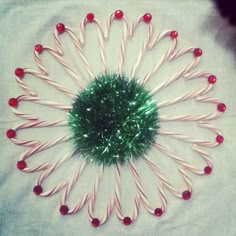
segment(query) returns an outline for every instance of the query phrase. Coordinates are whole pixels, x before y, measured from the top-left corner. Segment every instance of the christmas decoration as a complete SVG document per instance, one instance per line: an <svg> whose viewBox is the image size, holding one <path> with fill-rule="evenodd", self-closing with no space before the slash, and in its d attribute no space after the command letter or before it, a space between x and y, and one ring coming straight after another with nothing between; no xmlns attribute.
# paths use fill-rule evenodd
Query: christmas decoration
<svg viewBox="0 0 236 236"><path fill-rule="evenodd" d="M189 173L208 176L213 172L212 160L204 148L211 148L216 147L224 142L224 137L220 130L210 122L219 118L226 110L226 105L217 99L206 96L213 89L217 81L216 76L210 73L196 70L203 52L200 48L189 47L177 49L179 33L174 30L168 30L160 33L155 37L153 33L153 16L149 13L145 13L133 22L129 24L123 11L117 10L109 16L104 30L94 13L88 13L80 24L79 35L75 34L73 30L64 23L57 23L54 34L55 48L42 44L36 44L34 51L34 58L39 70L28 68L17 68L15 72L17 85L26 93L11 99L7 102L15 115L25 121L21 124L12 127L6 132L6 136L14 143L26 148L25 152L18 158L17 167L20 171L27 173L41 172L33 189L34 195L46 197L63 192L60 204L59 211L62 216L77 214L88 202L88 215L92 226L97 227L103 225L109 218L114 210L119 220L126 226L132 225L138 216L141 205L151 214L158 218L164 215L167 209L167 192L176 197L188 201L194 196L191 179ZM111 28L114 21L118 21L123 27L117 71L108 73L105 49L105 44L109 39ZM104 215L99 217L95 212L96 197L99 189L104 169L113 167L115 171L115 184L112 197L108 202ZM102 67L100 74L95 74L84 51L86 40L85 33L88 24L94 24L97 29L100 56ZM54 58L77 84L77 92L71 91L49 76L47 66L43 64L41 57L45 52L51 54ZM25 78L29 75L34 76L71 99L71 104L66 105L39 97L36 91L27 84ZM61 136L53 140L45 142L38 140L23 140L17 133L24 129L47 128L59 127L66 126L70 129L70 133ZM165 122L192 122L216 136L212 140L198 139L194 137L163 129L162 124ZM148 32L130 73L124 70L126 49L130 39L135 39L135 33L140 23L148 27ZM52 109L58 109L68 113L68 120L45 121L34 115L23 112L20 109L22 102L36 103ZM95 166L97 171L93 186L76 204L69 204L68 198L86 167L87 169L91 165ZM167 115L161 109L190 100L216 107L214 112L205 114ZM150 149L163 154L175 163L186 185L182 190L174 186L168 173L164 173L157 163L149 155ZM204 80L205 86L168 100L159 100L158 93L181 79L184 83L190 80ZM121 185L126 183L121 182L122 172L126 170L124 166L129 168L137 188L134 197L134 208L132 213L126 214L122 206ZM72 40L88 75L82 79L80 75L74 71L64 56L60 38L66 34ZM64 142L71 142L74 149L62 156L58 153L59 158L55 163L47 162L36 165L26 160L36 154ZM183 150L187 144L205 165L198 168L164 144L159 143L159 137L166 137L183 142ZM42 183L54 172L67 161L81 164L68 182L63 181L47 190ZM156 76L163 65L171 64L185 55L191 55L191 61L171 77L167 77L165 81L157 83L148 90L147 85L155 75ZM144 186L149 187L149 183L142 180L136 166L136 162L143 162L155 176L161 202L151 202L144 190ZM169 43L169 47L146 75L142 77L137 76L137 72L146 53L152 53L162 40Z"/></svg>
<svg viewBox="0 0 236 236"><path fill-rule="evenodd" d="M130 158L139 158L148 150L154 140L155 135L158 127L157 123L158 119L156 102L151 97L145 89L134 79L130 80L124 76L115 74L109 75L100 75L94 79L82 93L80 93L76 99L70 112L70 125L74 134L75 144L77 150L90 160L107 165L127 162Z"/></svg>

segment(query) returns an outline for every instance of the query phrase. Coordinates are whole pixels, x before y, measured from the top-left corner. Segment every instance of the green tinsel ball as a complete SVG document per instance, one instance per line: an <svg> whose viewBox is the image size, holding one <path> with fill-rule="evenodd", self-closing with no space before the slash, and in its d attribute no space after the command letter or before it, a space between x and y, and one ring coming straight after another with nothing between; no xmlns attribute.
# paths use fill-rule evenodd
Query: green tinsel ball
<svg viewBox="0 0 236 236"><path fill-rule="evenodd" d="M109 74L97 76L88 86L85 90L79 93L73 104L72 109L69 114L69 123L74 136L74 142L76 147L83 157L98 164L108 165L125 162L131 158L134 159L138 158L148 150L154 140L157 133L158 125L158 110L155 101L146 89L134 79L129 80L125 75Z"/></svg>

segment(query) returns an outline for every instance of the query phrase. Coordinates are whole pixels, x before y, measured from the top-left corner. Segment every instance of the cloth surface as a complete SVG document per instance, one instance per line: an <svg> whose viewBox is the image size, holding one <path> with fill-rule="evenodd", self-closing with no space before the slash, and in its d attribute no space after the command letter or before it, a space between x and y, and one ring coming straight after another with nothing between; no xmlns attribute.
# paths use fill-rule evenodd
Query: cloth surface
<svg viewBox="0 0 236 236"><path fill-rule="evenodd" d="M1 27L0 38L1 45L0 62L0 98L1 102L0 113L1 153L0 176L0 236L23 235L81 235L85 236L96 235L134 235L138 236L153 235L183 236L188 235L197 236L205 234L215 236L219 235L232 236L236 235L236 196L235 179L236 175L235 144L236 131L235 122L235 98L236 84L234 80L235 74L235 29L228 26L227 22L220 18L211 1L176 0L165 0L155 1L147 0L109 1L105 0L95 1L70 0L66 1L7 1L1 0L0 5L0 23ZM104 25L108 16L117 9L122 9L130 22L146 12L152 12L155 29L155 33L168 29L176 29L179 33L179 46L192 46L202 48L204 53L199 68L215 74L218 80L212 95L227 104L227 112L215 123L222 131L226 141L219 147L208 150L213 159L214 169L212 175L205 177L193 176L193 198L188 202L177 199L167 193L168 204L167 211L160 219L152 216L142 209L137 221L128 227L119 222L113 212L110 220L104 225L95 229L90 224L87 214L87 205L78 215L62 217L58 212L61 193L49 198L41 198L34 195L32 189L39 174L26 174L19 171L15 168L15 164L22 153L25 149L15 145L5 138L5 131L22 121L13 115L7 103L9 98L14 97L23 93L16 83L14 77L14 70L18 67L28 67L37 68L33 58L33 49L35 44L40 43L54 46L53 39L53 33L58 22L62 22L72 27L75 31L79 29L79 25L83 18L89 12L93 12L98 20ZM112 195L114 188L111 176L115 176L113 167L104 173L104 178L96 204L96 213L102 217L106 208L108 197ZM130 216L134 205L133 198L135 186L130 175L126 174L128 168L123 171L121 184L126 191L126 197L123 202L124 211ZM95 27L89 26L86 47L92 65L95 71L99 74L99 53L97 47ZM60 181L69 179L78 167L74 161L65 164L59 173L45 181L45 189L53 186ZM47 150L30 158L29 164L38 164L42 161L54 160L71 147L60 145L52 150ZM95 179L96 167L92 166L81 179L79 190L74 192L70 204L74 205ZM64 99L45 85L32 77L25 79L29 85L39 91L41 97L55 98L63 103ZM47 131L34 129L25 131L19 134L22 138L42 139L49 140L60 135L61 130ZM133 63L147 32L147 27L142 25L138 33L140 37L134 38L127 61L128 66ZM65 76L52 57L41 55L52 76L66 85L73 87L69 82L64 81ZM115 53L116 42L120 42L121 29L117 22L111 32L118 36L112 38L114 43L108 47L107 51L114 49L114 55L110 53L109 65L112 71L116 68L119 49ZM39 111L37 105L27 104L21 108L30 113L36 113L42 115L50 120L57 119L58 112L45 108ZM154 204L157 190L152 177L147 173L142 173L143 184ZM184 186L177 174L176 167L172 165L166 173L169 179L177 180L177 184L180 188ZM76 66L75 54L64 38L61 43L67 48L69 53L64 53L67 60L72 55L71 63ZM182 110L191 111L191 105L186 107L180 106L172 109L174 113L183 114ZM181 142L178 148L182 156L189 156L189 151ZM149 63L153 60L149 58L139 72L139 76L150 68ZM183 88L173 86L171 93L175 94ZM197 136L197 128L189 129L190 133ZM189 126L182 122L177 128L182 129ZM198 113L198 108L193 108L192 113ZM180 68L178 64L173 66L174 70ZM139 169L143 164L137 163ZM173 70L167 68L164 72Z"/></svg>

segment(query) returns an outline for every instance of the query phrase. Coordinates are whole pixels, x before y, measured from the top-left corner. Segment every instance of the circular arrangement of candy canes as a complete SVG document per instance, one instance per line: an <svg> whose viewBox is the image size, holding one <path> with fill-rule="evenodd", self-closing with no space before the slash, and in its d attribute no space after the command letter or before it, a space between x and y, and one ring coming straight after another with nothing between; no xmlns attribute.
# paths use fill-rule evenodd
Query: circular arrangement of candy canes
<svg viewBox="0 0 236 236"><path fill-rule="evenodd" d="M67 26L62 23L57 24L54 34L55 48L39 44L35 45L34 58L40 71L28 68L19 68L15 69L16 81L26 94L9 99L9 105L15 115L27 121L8 130L6 136L14 143L28 148L20 157L16 167L25 173L42 172L33 190L36 195L47 197L63 191L59 210L62 215L70 215L78 213L88 202L88 213L91 223L95 227L102 225L108 220L114 209L119 220L125 225L130 225L137 219L141 203L150 214L160 217L166 210L167 206L166 191L170 192L174 197L190 200L192 193L192 184L188 172L200 175L210 175L213 167L211 158L201 147L211 148L220 145L224 140L221 131L208 122L219 118L226 111L226 105L217 99L205 95L212 90L217 79L210 73L193 71L199 63L203 51L199 48L187 48L177 49L178 31L165 31L153 38L153 30L152 15L148 13L141 16L130 25L121 10L117 10L109 16L104 30L99 22L92 13L87 14L80 26L79 37ZM95 75L84 52L86 25L92 23L96 25L100 49L100 56L102 64L102 73L106 74L108 70L106 61L105 48L105 43L109 38L112 25L115 20L123 22L123 29L118 68L118 73L122 74L125 61L126 46L129 39L131 39L140 24L146 23L148 27L148 33L131 72L131 77L134 77L145 53L155 48L161 40L170 38L171 45L166 52L140 82L144 86L158 71L164 63L173 61L187 54L193 54L193 61L178 73L153 88L150 93L153 95L180 79L186 80L205 79L207 83L205 87L170 100L164 101L157 104L158 109L193 99L200 102L216 105L216 110L213 114L167 116L160 114L160 128L162 122L169 122L173 121L186 122L190 121L195 122L201 127L215 133L216 137L214 141L199 140L179 133L173 132L159 128L158 135L165 136L191 144L192 150L198 154L206 164L204 169L198 169L183 158L157 142L153 142L152 147L168 156L178 165L178 169L186 184L186 189L180 191L172 185L156 164L145 154L139 161L145 162L156 176L162 205L157 207L152 205L146 195L134 161L130 160L127 164L130 168L137 188L137 193L134 198L134 209L130 216L124 215L121 205L121 175L122 165L116 163L115 170L115 176L114 197L108 202L106 211L102 217L98 218L94 212L96 197L104 170L104 165L98 166L98 172L95 182L91 191L85 194L83 198L73 207L68 207L67 200L71 192L85 169L89 164L87 160L82 160L80 167L69 182L62 182L51 189L44 191L42 184L53 171L75 155L76 149L69 152L53 164L48 162L33 166L28 166L26 160L35 154L61 143L66 142L72 139L72 134L67 134L52 141L46 142L35 140L22 140L17 138L17 133L24 129L30 129L48 127L68 126L68 120L57 120L52 122L40 120L37 116L21 112L19 104L25 101L39 104L67 112L71 110L71 105L65 105L52 101L40 98L36 92L23 81L28 74L40 79L72 99L77 95L50 77L40 58L40 53L49 53L55 58L78 85L78 89L84 90L88 81L84 81L70 66L64 59L60 39L63 34L68 34L75 45L90 79L94 79Z"/></svg>

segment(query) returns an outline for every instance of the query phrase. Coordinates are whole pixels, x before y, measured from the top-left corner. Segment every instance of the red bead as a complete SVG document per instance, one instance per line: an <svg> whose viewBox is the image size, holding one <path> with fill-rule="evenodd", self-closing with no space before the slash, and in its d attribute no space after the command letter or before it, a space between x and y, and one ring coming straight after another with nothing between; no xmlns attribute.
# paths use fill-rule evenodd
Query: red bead
<svg viewBox="0 0 236 236"><path fill-rule="evenodd" d="M204 171L206 175L210 175L212 171L212 168L210 166L206 166L204 169Z"/></svg>
<svg viewBox="0 0 236 236"><path fill-rule="evenodd" d="M69 210L68 206L64 205L63 204L60 208L60 211L61 215L66 215L67 214Z"/></svg>
<svg viewBox="0 0 236 236"><path fill-rule="evenodd" d="M39 52L37 53L42 53L43 49L43 46L41 44L37 44L36 46L35 44L35 51Z"/></svg>
<svg viewBox="0 0 236 236"><path fill-rule="evenodd" d="M27 166L25 161L21 160L22 161L18 161L17 164L17 168L20 170L22 170L26 168L26 166Z"/></svg>
<svg viewBox="0 0 236 236"><path fill-rule="evenodd" d="M211 74L208 78L208 83L213 84L215 84L217 80L216 76L212 75Z"/></svg>
<svg viewBox="0 0 236 236"><path fill-rule="evenodd" d="M24 70L21 68L17 68L15 71L15 75L19 77L19 78L23 78L24 74Z"/></svg>
<svg viewBox="0 0 236 236"><path fill-rule="evenodd" d="M144 13L143 20L147 23L151 22L152 18L152 15L150 13L146 13L145 15Z"/></svg>
<svg viewBox="0 0 236 236"><path fill-rule="evenodd" d="M191 197L191 192L187 190L182 193L182 198L185 200L189 200Z"/></svg>
<svg viewBox="0 0 236 236"><path fill-rule="evenodd" d="M197 58L198 57L202 56L202 52L203 53L201 49L200 48L196 48L195 50L194 48L194 54Z"/></svg>
<svg viewBox="0 0 236 236"><path fill-rule="evenodd" d="M95 218L94 217L91 223L93 226L93 227L97 227L101 224L100 223L99 219Z"/></svg>
<svg viewBox="0 0 236 236"><path fill-rule="evenodd" d="M119 10L118 9L115 13L115 18L118 19L122 19L123 17L123 11Z"/></svg>
<svg viewBox="0 0 236 236"><path fill-rule="evenodd" d="M163 212L161 208L156 208L154 212L155 215L159 217L163 214Z"/></svg>
<svg viewBox="0 0 236 236"><path fill-rule="evenodd" d="M221 112L225 112L226 108L226 105L223 103L219 103L217 106L218 111Z"/></svg>
<svg viewBox="0 0 236 236"><path fill-rule="evenodd" d="M94 14L93 13L89 13L88 12L87 17L88 22L92 22L94 19Z"/></svg>
<svg viewBox="0 0 236 236"><path fill-rule="evenodd" d="M62 23L58 23L56 26L56 28L58 32L59 33L63 33L65 30L65 25Z"/></svg>
<svg viewBox="0 0 236 236"><path fill-rule="evenodd" d="M133 222L132 221L130 217L125 217L123 220L124 225L128 226L129 225Z"/></svg>
<svg viewBox="0 0 236 236"><path fill-rule="evenodd" d="M17 107L18 105L18 100L16 98L12 98L8 100L8 102L9 106L13 107Z"/></svg>
<svg viewBox="0 0 236 236"><path fill-rule="evenodd" d="M16 131L12 129L9 129L6 133L7 137L10 139L15 138L16 134Z"/></svg>
<svg viewBox="0 0 236 236"><path fill-rule="evenodd" d="M36 185L33 189L33 191L35 194L36 195L40 195L43 191L42 187L40 185Z"/></svg>
<svg viewBox="0 0 236 236"><path fill-rule="evenodd" d="M220 135L219 134L216 138L216 141L220 144L224 142L224 137Z"/></svg>
<svg viewBox="0 0 236 236"><path fill-rule="evenodd" d="M172 31L170 34L170 35L172 39L176 39L178 36L178 32L176 31Z"/></svg>

